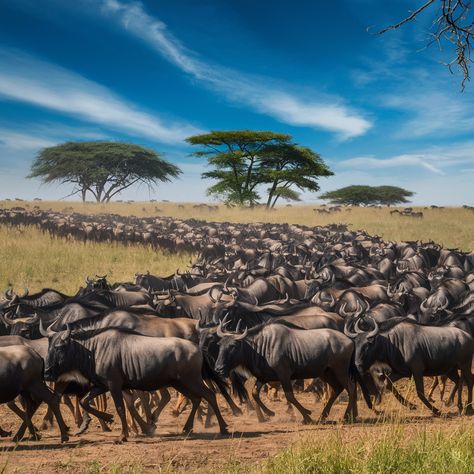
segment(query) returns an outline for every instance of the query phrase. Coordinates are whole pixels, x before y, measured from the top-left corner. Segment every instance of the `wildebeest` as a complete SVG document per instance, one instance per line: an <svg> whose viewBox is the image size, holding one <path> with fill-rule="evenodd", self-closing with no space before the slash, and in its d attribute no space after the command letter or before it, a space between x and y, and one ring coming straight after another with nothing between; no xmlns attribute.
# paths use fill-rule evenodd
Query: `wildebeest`
<svg viewBox="0 0 474 474"><path fill-rule="evenodd" d="M122 424L122 431L119 441L126 441L128 437L128 429L122 392L125 388L149 391L171 386L192 400L192 409L184 428L184 432L192 431L195 414L203 397L214 410L222 434L227 433L227 426L220 412L214 393L204 384L203 377L218 378L213 370L205 364L201 353L196 345L189 341L177 338L157 338L143 336L117 329L108 329L88 331L73 331L69 328L64 331L50 335L45 377L52 380L61 380L69 377L85 379L93 385L88 395L81 400L81 406L87 411L107 421L111 421L110 415L101 412L90 406L91 400L103 393L110 392Z"/></svg>
<svg viewBox="0 0 474 474"><path fill-rule="evenodd" d="M44 362L40 355L30 347L23 345L13 345L0 348L0 403L8 403L11 409L21 417L22 423L13 440L21 440L27 427L32 437L37 438L38 436L32 424L32 417L42 401L48 404L54 414L60 429L62 442L68 441L67 428L62 417L59 406L59 398L48 389L43 381L43 374ZM19 413L15 406L10 403L19 395L23 397L26 407L25 415Z"/></svg>
<svg viewBox="0 0 474 474"><path fill-rule="evenodd" d="M303 407L294 396L291 380L320 377L332 387L333 392L320 417L323 421L328 416L333 403L344 389L348 392L349 402L344 416L346 420L355 419L357 415L356 384L350 375L351 361L354 347L351 340L338 331L327 329L305 330L279 322L275 322L255 327L240 334L228 333L223 330L221 321L216 334L222 339L219 343L219 352L215 367L216 371L223 376L228 376L231 370L238 368L245 372L249 372L261 382L281 382L287 401L296 407L303 417L303 423L311 423L311 411ZM259 397L254 396L256 403Z"/></svg>
<svg viewBox="0 0 474 474"><path fill-rule="evenodd" d="M422 326L407 318L402 317L390 320L380 325L372 319L373 330L355 332L344 331L353 338L355 343L355 364L361 374L366 373L374 363L380 363L389 367L390 371L386 379L390 389L394 389L392 382L404 377L414 377L417 394L421 401L436 415L440 414L439 410L432 405L425 395L423 377L430 376L446 375L458 385L459 379L457 371L461 370L461 376L467 385L468 391L467 405L463 408L461 399L462 395L460 388L458 398L458 410L467 414L474 414L472 403L473 376L471 372L471 368L474 351L474 340L471 335L461 329L454 327L442 327Z"/></svg>

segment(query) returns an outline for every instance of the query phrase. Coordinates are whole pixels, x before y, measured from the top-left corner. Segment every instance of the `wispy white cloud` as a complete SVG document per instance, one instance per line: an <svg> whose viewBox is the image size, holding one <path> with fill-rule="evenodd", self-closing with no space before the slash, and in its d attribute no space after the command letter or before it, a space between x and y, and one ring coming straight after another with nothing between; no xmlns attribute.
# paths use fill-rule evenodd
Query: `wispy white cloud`
<svg viewBox="0 0 474 474"><path fill-rule="evenodd" d="M55 145L57 142L46 138L13 130L0 128L0 148L14 150L37 150L41 148Z"/></svg>
<svg viewBox="0 0 474 474"><path fill-rule="evenodd" d="M323 97L313 92L309 98L291 93L271 79L244 74L203 60L183 45L167 28L166 24L145 12L142 4L137 2L127 3L116 0L103 0L102 10L107 17L114 20L130 33L142 40L181 70L208 87L232 101L247 104L261 113L271 116L282 122L298 126L304 126L331 131L344 139L355 137L365 134L372 126L372 122L357 111L350 108L339 97Z"/></svg>
<svg viewBox="0 0 474 474"><path fill-rule="evenodd" d="M422 167L434 173L440 174L444 174L444 172L435 166L426 161L426 155L409 154L404 155L400 155L384 159L379 159L372 157L359 157L343 161L342 163L346 166L351 166L357 168L365 168L380 169L404 167Z"/></svg>
<svg viewBox="0 0 474 474"><path fill-rule="evenodd" d="M381 101L388 107L393 108L409 114L408 118L396 132L396 138L419 138L436 135L438 137L454 136L472 132L474 125L474 97L472 93L461 94L456 90L444 88L440 86L433 87L423 81L417 81L416 91L412 86L404 90L385 95Z"/></svg>
<svg viewBox="0 0 474 474"><path fill-rule="evenodd" d="M339 162L344 168L350 167L356 169L369 169L412 168L423 168L433 173L440 175L444 175L449 170L464 165L472 164L474 161L474 141L466 141L448 145L427 147L423 152L417 151L393 156L386 158L377 158L373 156L369 156L357 157Z"/></svg>
<svg viewBox="0 0 474 474"><path fill-rule="evenodd" d="M146 137L154 141L172 144L180 142L188 136L201 131L190 124L166 122L155 115L142 110L112 92L107 88L59 66L39 60L15 50L0 49L0 100L11 100L23 102L61 112L115 130L121 131L136 136Z"/></svg>

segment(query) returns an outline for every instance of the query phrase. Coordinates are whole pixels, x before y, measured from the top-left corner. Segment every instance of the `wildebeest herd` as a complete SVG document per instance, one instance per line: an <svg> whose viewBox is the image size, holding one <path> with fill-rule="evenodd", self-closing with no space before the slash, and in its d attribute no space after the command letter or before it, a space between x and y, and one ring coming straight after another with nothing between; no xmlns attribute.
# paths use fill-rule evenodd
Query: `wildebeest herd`
<svg viewBox="0 0 474 474"><path fill-rule="evenodd" d="M294 225L210 223L176 219L70 215L18 208L0 211L0 223L7 225L33 225L60 238L144 244L175 251L190 250L197 256L187 270L165 277L139 272L131 282L109 282L106 276L90 277L74 296L47 288L36 294L18 294L8 288L0 299L0 401L7 404L23 421L14 439L22 439L27 429L33 438L40 436L31 419L41 401L50 406L43 424L57 420L63 442L68 439L68 430L61 416L60 398L73 410L79 434L86 431L93 415L107 431L113 416L107 412L107 393L111 396L122 426L120 441L127 440L130 425L148 435L154 431L160 413L171 400L170 387L183 394L176 411L187 401L192 405L183 431L190 432L203 399L207 405L207 417L216 416L222 434L228 430L215 395L221 394L234 415L240 415L242 403L249 405L260 422L274 414L259 397L263 386L281 387L288 403L300 412L304 423L312 423L311 412L295 398L295 389L308 381L307 390L322 391L325 403L319 419L327 418L336 399L345 390L348 402L343 419L355 422L360 394L370 409L380 411L383 391L389 390L405 406L416 409L393 385L398 379L413 378L419 399L436 416L440 414L432 398L435 386L440 383L442 400L447 380L453 381L448 403L456 399L459 415L472 415L474 332L474 253L445 249L432 242L392 242L341 226L307 227ZM425 395L425 377L433 377L431 393Z"/></svg>

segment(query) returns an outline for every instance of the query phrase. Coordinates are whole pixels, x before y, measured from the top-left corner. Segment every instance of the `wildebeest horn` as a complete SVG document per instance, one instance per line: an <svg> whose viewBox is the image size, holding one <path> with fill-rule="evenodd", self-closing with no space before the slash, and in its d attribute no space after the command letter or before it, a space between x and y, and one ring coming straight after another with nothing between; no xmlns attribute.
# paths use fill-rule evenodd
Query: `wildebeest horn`
<svg viewBox="0 0 474 474"><path fill-rule="evenodd" d="M444 302L445 303L441 305L440 309L443 310L447 308L449 304L449 301L447 297L445 296L443 296Z"/></svg>
<svg viewBox="0 0 474 474"><path fill-rule="evenodd" d="M15 325L17 323L16 321L12 319L7 316L7 313L3 313L3 318L2 318L4 322L5 323L11 326Z"/></svg>
<svg viewBox="0 0 474 474"><path fill-rule="evenodd" d="M67 328L65 334L64 333L61 338L64 342L65 341L71 336L72 329L70 324L67 324Z"/></svg>
<svg viewBox="0 0 474 474"><path fill-rule="evenodd" d="M424 312L428 311L427 304L426 306L427 300L426 298L420 305L420 309Z"/></svg>
<svg viewBox="0 0 474 474"><path fill-rule="evenodd" d="M330 308L333 308L336 302L334 295L331 292L330 295L330 304L329 302Z"/></svg>
<svg viewBox="0 0 474 474"><path fill-rule="evenodd" d="M22 323L25 324L33 324L37 322L39 318L36 312L34 315L29 317L18 318L12 319L7 316L7 314L3 314L3 321L9 325L13 325ZM15 314L19 315L18 306L15 313Z"/></svg>
<svg viewBox="0 0 474 474"><path fill-rule="evenodd" d="M234 339L237 340L241 340L245 338L247 336L248 332L248 328L245 328L244 332L243 330L243 333L237 335L233 335Z"/></svg>
<svg viewBox="0 0 474 474"><path fill-rule="evenodd" d="M47 329L44 329L43 323L42 319L40 319L39 326L39 330L40 334L44 337L49 337L55 334L55 330L54 332L51 328L55 323L54 321Z"/></svg>
<svg viewBox="0 0 474 474"><path fill-rule="evenodd" d="M346 319L344 326L344 334L351 339L357 337L357 333L350 330L349 327L351 321L348 319Z"/></svg>
<svg viewBox="0 0 474 474"><path fill-rule="evenodd" d="M390 282L387 287L387 291L386 289L387 295L389 298L393 298L395 296L395 292L393 291Z"/></svg>
<svg viewBox="0 0 474 474"><path fill-rule="evenodd" d="M229 293L228 284L232 278L232 276L230 276L225 280L223 288L223 292L228 293Z"/></svg>
<svg viewBox="0 0 474 474"><path fill-rule="evenodd" d="M347 307L347 302L344 302L339 309L339 313L342 317L347 318L348 318L352 315L345 311L346 305Z"/></svg>
<svg viewBox="0 0 474 474"><path fill-rule="evenodd" d="M11 300L13 297L13 291L11 288L5 291L5 297L7 300Z"/></svg>
<svg viewBox="0 0 474 474"><path fill-rule="evenodd" d="M240 331L240 328L242 321L240 318L238 322L237 321L237 325L235 331L237 333L241 332Z"/></svg>
<svg viewBox="0 0 474 474"><path fill-rule="evenodd" d="M93 283L93 281L88 275L86 278L86 283Z"/></svg>
<svg viewBox="0 0 474 474"><path fill-rule="evenodd" d="M217 303L221 300L219 299L221 298L217 299L213 297L213 293L214 287L212 287L209 292L209 297L213 303Z"/></svg>
<svg viewBox="0 0 474 474"><path fill-rule="evenodd" d="M360 329L359 325L361 321L361 318L358 318L356 322L354 328L356 333L359 334L366 332L364 331L361 329Z"/></svg>
<svg viewBox="0 0 474 474"><path fill-rule="evenodd" d="M378 334L380 330L378 324L375 320L375 319L369 316L369 317L372 321L374 326L374 329L368 333L367 332L367 336L368 338L372 338L378 335Z"/></svg>
<svg viewBox="0 0 474 474"><path fill-rule="evenodd" d="M225 329L224 328L223 324L225 320L227 318L224 318L224 320L221 320L218 325L216 333L218 337L219 337L221 338L226 336L229 335L225 333L223 329Z"/></svg>
<svg viewBox="0 0 474 474"><path fill-rule="evenodd" d="M358 299L357 302L356 311L353 317L355 318L359 318L362 314L364 311L364 309L360 303L360 302ZM366 302L364 302L365 307L366 306L365 310L369 309L368 308L368 306Z"/></svg>

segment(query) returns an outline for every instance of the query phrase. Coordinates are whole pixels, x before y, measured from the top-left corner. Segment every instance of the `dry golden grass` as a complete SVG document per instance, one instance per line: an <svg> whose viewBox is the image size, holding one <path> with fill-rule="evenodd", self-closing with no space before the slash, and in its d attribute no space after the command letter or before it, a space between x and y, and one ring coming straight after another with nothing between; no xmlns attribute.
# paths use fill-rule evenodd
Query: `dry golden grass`
<svg viewBox="0 0 474 474"><path fill-rule="evenodd" d="M179 266L183 270L189 262L190 254L170 254L140 246L129 246L101 243L91 243L69 242L65 240L52 238L33 228L13 228L0 226L0 290L12 284L20 293L23 287L27 287L31 292L39 290L44 287L51 287L69 294L74 294L83 283L87 275L107 274L111 281L133 281L135 272L150 272L162 275L172 274Z"/></svg>
<svg viewBox="0 0 474 474"><path fill-rule="evenodd" d="M459 248L468 252L474 249L474 212L463 208L427 209L419 208L424 214L424 219L415 219L410 217L390 216L390 208L355 208L332 214L319 214L313 211L316 206L308 205L282 206L272 211L261 208L250 209L230 208L220 205L217 211L211 211L206 208L195 208L193 203L151 203L147 202L99 204L72 202L50 202L20 203L0 201L0 207L9 207L18 205L30 208L36 205L43 209L52 209L56 211L72 210L86 214L107 213L114 213L122 215L147 216L171 216L179 218L195 218L209 221L250 222L265 222L301 224L311 226L338 223L349 224L351 229L364 229L373 235L379 235L388 240L432 240L448 248Z"/></svg>

